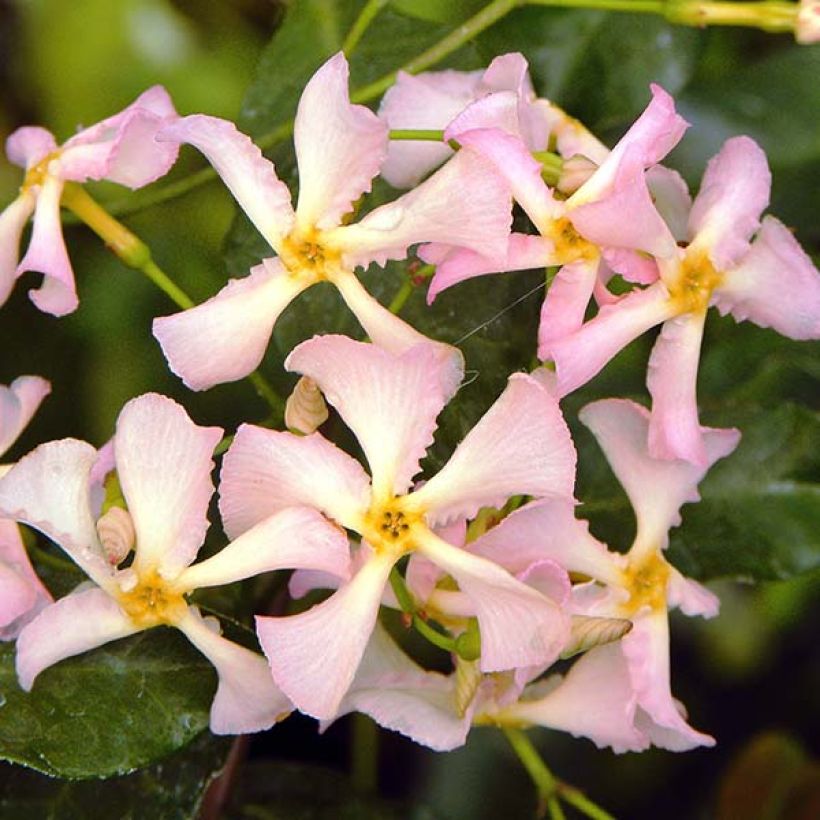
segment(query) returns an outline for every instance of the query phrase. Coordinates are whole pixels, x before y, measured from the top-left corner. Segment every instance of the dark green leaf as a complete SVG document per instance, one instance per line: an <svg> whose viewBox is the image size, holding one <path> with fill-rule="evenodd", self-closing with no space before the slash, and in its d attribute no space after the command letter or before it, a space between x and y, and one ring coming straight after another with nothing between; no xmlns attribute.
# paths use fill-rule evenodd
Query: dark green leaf
<svg viewBox="0 0 820 820"><path fill-rule="evenodd" d="M127 773L158 760L184 746L207 727L215 683L213 667L176 630L154 629L66 660L46 669L37 679L30 694L20 690L14 668L14 646L7 644L0 648L0 758L34 768L47 774L69 778L101 777Z"/></svg>

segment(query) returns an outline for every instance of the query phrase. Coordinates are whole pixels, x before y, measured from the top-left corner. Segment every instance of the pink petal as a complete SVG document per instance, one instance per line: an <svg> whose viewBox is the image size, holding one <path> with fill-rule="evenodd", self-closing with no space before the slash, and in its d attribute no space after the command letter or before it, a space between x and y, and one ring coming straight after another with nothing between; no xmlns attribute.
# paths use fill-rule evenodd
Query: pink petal
<svg viewBox="0 0 820 820"><path fill-rule="evenodd" d="M516 579L496 564L445 542L428 532L419 539L418 548L422 554L453 576L474 607L481 635L480 669L485 673L550 663L557 658L569 635L569 619L553 601Z"/></svg>
<svg viewBox="0 0 820 820"><path fill-rule="evenodd" d="M571 498L574 484L576 455L568 429L555 400L536 379L521 373L512 374L504 392L459 445L444 468L420 489L412 494L413 503L428 514L428 520L434 523L444 523L460 516L471 519L482 506L499 507L510 497L517 494Z"/></svg>
<svg viewBox="0 0 820 820"><path fill-rule="evenodd" d="M471 103L453 119L447 127L444 136L445 141L455 140L460 142L460 136L476 129L496 129L524 140L520 125L519 108L519 96L511 91L499 91L485 96Z"/></svg>
<svg viewBox="0 0 820 820"><path fill-rule="evenodd" d="M376 553L365 563L354 577L325 601L300 614L281 618L257 617L257 633L270 665L275 681L301 712L326 721L335 716L356 672L377 618L382 592L394 562L394 556Z"/></svg>
<svg viewBox="0 0 820 820"><path fill-rule="evenodd" d="M727 140L717 155L710 160L703 178L700 191L694 201L689 220L689 231L692 242L707 249L712 262L719 271L724 271L738 264L748 251L750 239L760 225L760 215L768 204L771 184L771 176L765 154L750 137L740 136Z"/></svg>
<svg viewBox="0 0 820 820"><path fill-rule="evenodd" d="M420 242L440 242L471 249L485 256L502 256L506 245L512 218L507 185L491 164L473 151L462 149L438 171L414 189L396 200L373 210L358 223L338 228L327 234L329 241L343 249L344 259L350 266L367 265L373 260L382 266L389 259L404 259L410 246Z"/></svg>
<svg viewBox="0 0 820 820"><path fill-rule="evenodd" d="M820 338L820 273L794 238L790 230L775 218L768 216L763 219L761 230L739 265L724 272L721 283L713 293L714 302L722 314L731 313L737 321L750 320L762 327L771 327L787 337L800 340Z"/></svg>
<svg viewBox="0 0 820 820"><path fill-rule="evenodd" d="M713 746L715 742L713 738L693 730L681 715L670 689L669 646L669 636L666 612L662 610L633 620L633 630L621 640L620 645L628 663L631 681L638 699L638 705L644 714L638 713L636 722L638 728L648 734L654 745L674 751L684 751L700 746Z"/></svg>
<svg viewBox="0 0 820 820"><path fill-rule="evenodd" d="M520 98L528 101L534 98L535 94L529 72L527 59L519 52L511 52L495 57L481 77L481 85L493 91L515 91Z"/></svg>
<svg viewBox="0 0 820 820"><path fill-rule="evenodd" d="M646 181L653 201L677 242L685 242L688 238L688 220L692 205L692 198L689 192L688 186L682 176L676 171L660 165L654 165L646 171Z"/></svg>
<svg viewBox="0 0 820 820"><path fill-rule="evenodd" d="M421 247L417 255L425 262L436 264L436 271L430 282L426 301L431 304L439 293L455 284L475 277L502 272L543 268L553 263L554 257L551 242L541 237L517 233L511 233L503 259L485 257L473 251L461 248L450 249L446 246L430 244Z"/></svg>
<svg viewBox="0 0 820 820"><path fill-rule="evenodd" d="M291 507L279 511L248 530L213 556L184 570L176 581L177 586L192 590L203 587L227 584L265 572L279 569L306 568L322 571L344 579L349 576L350 556L347 536L340 528L329 523L319 512L307 507Z"/></svg>
<svg viewBox="0 0 820 820"><path fill-rule="evenodd" d="M647 738L634 725L637 698L633 690L626 662L619 645L608 645L591 650L578 660L559 684L542 697L534 699L524 699L502 711L500 717L505 720L516 719L567 732L576 737L587 737L600 748L611 747L616 753L645 750L649 744Z"/></svg>
<svg viewBox="0 0 820 820"><path fill-rule="evenodd" d="M43 400L51 391L51 386L48 381L38 376L20 376L7 387L0 385L0 456L8 450L27 425Z"/></svg>
<svg viewBox="0 0 820 820"><path fill-rule="evenodd" d="M319 336L301 344L291 352L285 363L286 368L307 376L317 383L330 404L334 406L360 443L371 469L374 497L384 500L405 493L427 449L433 442L437 418L449 396L448 386L439 377L435 350L429 345L419 345L396 357L374 345L357 342L343 336Z"/></svg>
<svg viewBox="0 0 820 820"><path fill-rule="evenodd" d="M576 332L564 338L551 342L549 350L538 350L539 358L554 360L556 366L558 394L563 397L592 379L620 350L647 330L675 314L677 310L664 285L659 282L644 290L636 290L611 305L604 305L595 318L587 322Z"/></svg>
<svg viewBox="0 0 820 820"><path fill-rule="evenodd" d="M373 178L377 175L387 152L388 128L373 112L363 106L350 104L348 92L348 65L343 53L339 52L323 64L307 84L300 100L295 121L294 137L300 179L297 219L302 227L330 228L339 224L343 216L353 209L353 204L361 195L370 191Z"/></svg>
<svg viewBox="0 0 820 820"><path fill-rule="evenodd" d="M251 221L270 245L278 252L282 239L291 231L294 221L290 193L286 185L278 179L273 164L263 156L259 148L229 121L203 115L192 115L178 120L162 129L158 135L158 140L191 144L201 151L213 166Z"/></svg>
<svg viewBox="0 0 820 820"><path fill-rule="evenodd" d="M656 261L642 252L629 249L607 247L602 249L602 255L611 271L622 276L626 281L646 285L652 284L659 279L659 269Z"/></svg>
<svg viewBox="0 0 820 820"><path fill-rule="evenodd" d="M201 427L193 423L183 408L172 400L157 394L146 394L128 402L119 415L114 443L118 477L138 536L134 564L141 571L154 567L167 577L173 577L194 560L209 525L207 517L208 505L214 489L211 479L213 451L224 433L219 427Z"/></svg>
<svg viewBox="0 0 820 820"><path fill-rule="evenodd" d="M377 622L355 678L340 707L339 716L354 711L366 714L383 727L400 733L416 742L438 751L448 751L463 745L470 728L470 715L459 716L456 709L452 679L437 673L425 671L414 663L394 642L383 627Z"/></svg>
<svg viewBox="0 0 820 820"><path fill-rule="evenodd" d="M267 663L262 656L222 637L207 624L195 608L189 606L186 617L179 622L178 627L189 639L213 664L217 670L219 683L210 714L210 729L215 734L243 734L265 730L289 715L292 710L292 704L273 682Z"/></svg>
<svg viewBox="0 0 820 820"><path fill-rule="evenodd" d="M27 170L36 165L57 149L57 145L54 137L50 132L43 128L35 126L25 126L14 131L6 140L6 154L11 162Z"/></svg>
<svg viewBox="0 0 820 820"><path fill-rule="evenodd" d="M89 502L90 474L97 453L91 445L74 439L65 439L41 445L20 460L0 481L0 517L21 521L42 532L64 549L69 556L100 586L105 587L111 584L111 571L98 540Z"/></svg>
<svg viewBox="0 0 820 820"><path fill-rule="evenodd" d="M665 322L652 350L647 370L647 386L652 397L652 412L648 431L649 451L654 458L687 460L694 464L705 464L707 457L699 423L696 390L698 365L705 318L705 310L671 318Z"/></svg>
<svg viewBox="0 0 820 820"><path fill-rule="evenodd" d="M120 608L114 599L101 589L95 588L74 592L47 607L21 631L17 641L16 667L20 685L26 691L30 691L37 676L46 668L66 658L81 654L111 641L125 637L140 631Z"/></svg>
<svg viewBox="0 0 820 820"><path fill-rule="evenodd" d="M563 266L558 272L549 287L541 309L538 336L538 346L540 358L548 358L551 350L551 343L580 329L597 279L599 264L599 259L586 260L582 259Z"/></svg>
<svg viewBox="0 0 820 820"><path fill-rule="evenodd" d="M32 236L26 254L17 267L16 276L32 271L44 274L45 278L40 288L29 290L29 297L39 309L56 316L62 316L74 311L78 304L74 276L63 239L60 217L60 202L63 186L62 181L47 175L37 197Z"/></svg>
<svg viewBox="0 0 820 820"><path fill-rule="evenodd" d="M30 191L26 191L9 204L0 215L0 305L4 304L10 295L17 277L17 269L19 261L19 248L23 230L29 218L34 211L36 201L34 195Z"/></svg>
<svg viewBox="0 0 820 820"><path fill-rule="evenodd" d="M462 353L455 346L429 339L379 303L362 285L353 272L340 271L334 278L334 283L345 301L373 342L385 350L397 355L419 345L431 348L435 354L438 377L444 387L448 399L453 396L463 380L464 361Z"/></svg>
<svg viewBox="0 0 820 820"><path fill-rule="evenodd" d="M426 72L416 76L399 71L394 85L385 93L379 108L379 116L386 121L391 129L427 129L442 130L474 98L480 79L480 72L462 72L449 70L440 72ZM427 173L447 160L453 153L448 144L428 141L390 141L381 176L396 188L409 188L418 184Z"/></svg>
<svg viewBox="0 0 820 820"><path fill-rule="evenodd" d="M575 517L573 502L565 499L550 499L530 502L512 513L497 525L469 545L469 551L495 562L517 576L524 572L528 567L546 558L554 561L569 572L587 575L605 583L618 585L621 580L618 557L607 550L605 546L589 533L588 523Z"/></svg>
<svg viewBox="0 0 820 820"><path fill-rule="evenodd" d="M658 545L666 546L668 530L681 524L679 511L682 504L699 501L697 486L713 463L732 452L741 436L736 430L716 430L704 428L704 441L708 461L701 466L680 460L661 460L650 457L648 445L649 411L632 401L611 399L591 403L580 409L579 418L594 434L616 476L626 491L638 519L638 535L635 541L656 549Z"/></svg>
<svg viewBox="0 0 820 820"><path fill-rule="evenodd" d="M278 259L265 259L243 279L231 280L217 295L197 306L173 315L154 319L153 332L160 343L171 368L191 389L204 390L217 384L241 379L253 371L262 360L275 323L281 313L294 298L311 283L290 276Z"/></svg>
<svg viewBox="0 0 820 820"><path fill-rule="evenodd" d="M684 614L691 617L700 616L708 619L718 616L720 604L719 597L702 585L682 575L673 568L670 573L669 579L667 583L667 604L670 610L676 607L681 609Z"/></svg>
<svg viewBox="0 0 820 820"><path fill-rule="evenodd" d="M264 429L246 424L240 426L223 461L220 486L220 510L226 532L233 540L259 522L285 507L304 505L319 509L335 521L347 527L356 526L370 505L370 480L358 462L317 433L304 436Z"/></svg>
<svg viewBox="0 0 820 820"><path fill-rule="evenodd" d="M546 99L537 99L531 107L544 122L550 135L554 135L559 155L567 160L576 155L584 156L598 165L605 161L610 152L609 148L598 140L591 132L576 119L570 116L558 106Z"/></svg>

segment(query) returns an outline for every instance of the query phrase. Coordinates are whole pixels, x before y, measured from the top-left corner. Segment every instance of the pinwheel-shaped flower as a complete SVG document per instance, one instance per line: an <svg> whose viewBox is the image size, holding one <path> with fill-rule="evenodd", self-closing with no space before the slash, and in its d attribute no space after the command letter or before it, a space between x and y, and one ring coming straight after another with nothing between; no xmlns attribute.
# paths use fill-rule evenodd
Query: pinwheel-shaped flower
<svg viewBox="0 0 820 820"><path fill-rule="evenodd" d="M405 258L409 245L424 241L446 241L492 256L503 248L510 226L509 195L504 182L478 154L464 150L429 180L402 197L372 211L356 224L341 224L361 195L369 191L387 150L388 129L371 110L348 101L348 64L340 52L321 67L306 86L297 111L294 136L299 172L299 195L295 212L287 186L277 178L274 167L251 141L228 122L205 116L188 116L166 129L160 138L193 144L207 156L258 230L278 255L265 260L244 279L231 281L218 295L193 309L154 321L154 330L172 369L191 387L198 390L246 376L260 363L279 313L302 291L324 280L334 285L374 342L397 353L428 339L380 305L363 287L352 271L358 266ZM453 347L441 345L442 359L461 359Z"/></svg>
<svg viewBox="0 0 820 820"><path fill-rule="evenodd" d="M46 608L21 631L17 644L17 670L22 688L29 690L42 670L63 659L154 626L167 625L179 628L215 666L220 681L211 711L211 729L217 733L241 733L265 729L291 710L290 702L274 684L263 657L223 638L184 597L192 590L236 581L268 570L299 565L304 559L344 578L348 562L347 538L312 509L292 508L270 518L206 560L192 564L208 530L207 509L213 490L211 453L223 434L221 428L196 426L178 404L160 395L148 394L128 402L119 416L113 447L114 462L128 511L114 507L98 520L99 510L90 491L98 453L90 444L71 439L43 444L21 460L0 482L0 513L35 527L57 542L95 584L90 589L85 585ZM134 546L132 565L120 570L114 564ZM300 552L292 552L296 532Z"/></svg>
<svg viewBox="0 0 820 820"><path fill-rule="evenodd" d="M473 517L481 506L499 505L514 494L571 498L576 455L557 403L534 377L514 373L506 390L463 441L439 473L413 492L407 492L435 430L435 420L446 400L446 391L435 368L435 352L429 344L413 347L400 356L339 336L324 336L303 343L290 354L285 366L312 378L357 437L371 469L372 482L359 463L317 433L303 437L245 425L240 427L224 462L220 493L222 515L229 533L236 536L280 510L295 504L312 506L363 538L356 574L325 601L297 616L258 619L257 630L277 683L302 711L323 719L333 717L353 677L374 624L385 584L395 563L403 556L418 551L451 576L468 598L481 633L481 669L492 671L554 660L568 635L568 620L554 602L514 578L498 566L450 544L434 533L432 528L457 518Z"/></svg>
<svg viewBox="0 0 820 820"><path fill-rule="evenodd" d="M38 578L30 563L16 522L0 518L0 640L14 639L24 624L52 600L50 595ZM6 452L18 437L51 389L47 381L37 376L21 376L8 386L0 386L0 456ZM0 465L0 476L11 469L11 465Z"/></svg>
<svg viewBox="0 0 820 820"><path fill-rule="evenodd" d="M74 276L63 239L60 216L60 203L65 183L105 179L136 189L164 175L175 161L178 151L177 145L155 143L154 137L159 129L177 116L166 90L156 85L145 92L121 112L81 131L59 147L51 133L40 127L23 127L11 134L5 144L9 159L27 171L19 196L0 215L0 305L6 301L16 278L28 271L44 273L44 285L30 292L31 301L42 311L61 316L74 311L78 303ZM33 212L34 216L33 234L25 257L18 263L18 249L23 228Z"/></svg>

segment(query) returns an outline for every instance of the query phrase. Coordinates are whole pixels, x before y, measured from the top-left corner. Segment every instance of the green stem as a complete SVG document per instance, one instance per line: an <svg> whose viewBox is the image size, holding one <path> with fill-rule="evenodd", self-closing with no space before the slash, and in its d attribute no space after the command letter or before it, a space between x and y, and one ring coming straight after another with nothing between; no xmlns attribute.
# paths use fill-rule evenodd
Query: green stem
<svg viewBox="0 0 820 820"><path fill-rule="evenodd" d="M357 713L353 715L351 743L351 778L354 788L361 794L371 794L376 792L378 785L378 754L379 738L378 727L370 718L363 714Z"/></svg>
<svg viewBox="0 0 820 820"><path fill-rule="evenodd" d="M414 288L413 282L408 278L407 278L388 306L388 310L395 315L399 313L412 293Z"/></svg>
<svg viewBox="0 0 820 820"><path fill-rule="evenodd" d="M195 306L195 302L178 286L154 263L151 258L143 265L139 269L178 306L184 310L191 308Z"/></svg>
<svg viewBox="0 0 820 820"><path fill-rule="evenodd" d="M574 787L561 782L558 785L558 792L561 798L587 816L595 820L615 820L615 818L584 795L581 791Z"/></svg>
<svg viewBox="0 0 820 820"><path fill-rule="evenodd" d="M396 140L421 141L434 141L441 142L444 138L444 130L420 129L391 129L389 132L389 140Z"/></svg>
<svg viewBox="0 0 820 820"><path fill-rule="evenodd" d="M539 802L549 805L550 801L555 800L558 790L558 783L525 732L519 729L507 727L503 727L502 731L535 785L539 798Z"/></svg>
<svg viewBox="0 0 820 820"><path fill-rule="evenodd" d="M377 15L387 4L388 0L368 0L361 11L350 30L343 44L342 49L346 56L349 58L355 49L363 35L373 20Z"/></svg>

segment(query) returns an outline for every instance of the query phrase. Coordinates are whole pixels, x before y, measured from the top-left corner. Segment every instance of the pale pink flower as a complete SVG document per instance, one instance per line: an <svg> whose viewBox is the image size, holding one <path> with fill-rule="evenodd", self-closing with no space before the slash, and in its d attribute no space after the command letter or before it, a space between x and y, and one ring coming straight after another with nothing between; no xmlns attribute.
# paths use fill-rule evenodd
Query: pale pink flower
<svg viewBox="0 0 820 820"><path fill-rule="evenodd" d="M188 116L164 130L161 138L194 145L206 155L256 227L278 255L253 268L248 278L233 280L216 296L191 310L155 320L154 330L172 369L192 389L204 389L218 383L236 380L250 373L260 363L278 316L300 292L324 280L334 285L373 341L397 353L428 339L383 307L365 290L353 272L356 267L405 257L410 245L424 241L446 241L491 255L506 242L511 218L507 187L488 162L469 150L460 153L430 179L401 198L373 210L355 224L341 224L361 195L369 191L387 150L387 127L367 108L349 103L348 65L341 52L324 64L307 84L298 107L294 133L300 187L295 211L287 188L253 142L225 121L205 116ZM446 368L461 354L443 343L438 349Z"/></svg>
<svg viewBox="0 0 820 820"><path fill-rule="evenodd" d="M542 360L551 357L552 343L580 327L593 292L601 303L613 299L604 285L615 271L630 281L649 284L659 278L655 259L676 254L676 240L659 211L649 187L650 181L661 190L664 209L680 210L680 198L688 207L688 192L678 176L656 164L677 144L687 125L676 112L672 98L658 86L653 86L652 102L587 181L566 200L558 199L542 177L542 169L520 137L492 127L461 131L455 123L444 135L485 155L506 178L516 199L531 219L539 235L511 234L502 264L467 249L452 250L444 244L424 246L419 256L437 266L428 294L428 302L444 289L474 276L551 266L561 266L547 293L541 312L537 352Z"/></svg>
<svg viewBox="0 0 820 820"><path fill-rule="evenodd" d="M708 166L688 219L688 245L659 260L661 279L643 290L636 290L601 310L595 318L551 344L550 351L556 367L558 395L564 396L593 377L621 349L651 327L664 324L649 361L648 387L654 401L649 431L650 452L658 458L680 458L704 465L708 457L698 418L696 384L699 354L707 309L711 305L741 321L747 319L794 339L820 339L820 274L784 224L770 216L759 219L769 199L770 175L763 151L748 136L729 139Z"/></svg>
<svg viewBox="0 0 820 820"><path fill-rule="evenodd" d="M795 37L797 42L803 44L811 44L820 42L820 2L817 0L800 0L795 29Z"/></svg>
<svg viewBox="0 0 820 820"><path fill-rule="evenodd" d="M14 521L0 519L0 640L11 640L16 638L21 628L45 606L53 599L36 574L30 562L17 525ZM0 386L0 457L8 450L21 433L52 388L47 381L37 376L23 376L18 378L9 386ZM10 470L12 465L0 465L0 476Z"/></svg>
<svg viewBox="0 0 820 820"><path fill-rule="evenodd" d="M192 564L208 529L207 510L212 493L212 451L223 435L221 428L196 426L178 404L154 393L131 400L120 413L111 453L128 511L115 506L100 517L100 498L91 491L102 455L86 442L70 439L43 444L25 457L0 481L0 513L33 526L55 541L93 581L47 607L21 631L17 644L17 671L21 686L28 691L41 671L61 660L160 624L179 628L215 666L220 680L211 711L211 729L217 733L242 733L267 728L291 710L290 702L274 684L263 657L220 636L218 623L187 603L186 596L195 589L229 583L284 566L318 566L344 578L349 558L346 537L311 509L293 507L263 521L209 559ZM133 547L133 564L122 570L115 565Z"/></svg>
<svg viewBox="0 0 820 820"><path fill-rule="evenodd" d="M557 404L535 379L520 373L511 376L507 389L462 442L440 472L416 490L408 491L427 447L432 443L436 419L449 394L435 368L435 353L427 343L398 355L339 336L324 336L302 343L290 355L285 366L314 380L359 441L371 470L371 479L356 461L316 432L305 437L245 425L240 427L223 463L220 506L228 533L235 537L282 509L297 504L317 508L338 524L363 536L354 576L324 602L297 616L258 619L257 630L276 681L302 712L324 719L333 718L354 676L374 624L386 582L394 565L404 554L419 552L452 577L468 600L481 631L481 668L487 672L554 660L567 638L567 619L554 603L492 563L445 542L432 528L475 515L481 506L497 506L516 493L571 499L576 454Z"/></svg>
<svg viewBox="0 0 820 820"><path fill-rule="evenodd" d="M18 197L0 215L0 305L6 301L16 279L30 270L45 275L42 287L29 292L31 299L40 310L60 317L74 311L78 303L74 276L63 239L60 216L60 203L64 183L106 179L135 189L143 186L166 174L177 157L178 146L154 142L154 137L159 129L177 115L166 91L158 85L146 91L124 110L78 133L59 147L51 133L40 127L23 127L12 133L5 144L9 160L27 171ZM23 229L33 212L34 218L32 237L26 255L18 263L18 250Z"/></svg>

